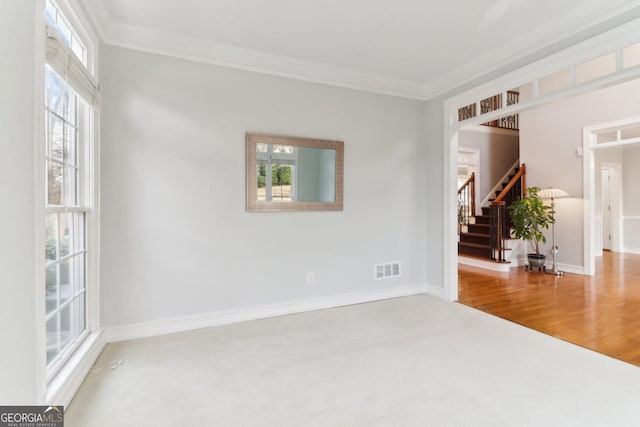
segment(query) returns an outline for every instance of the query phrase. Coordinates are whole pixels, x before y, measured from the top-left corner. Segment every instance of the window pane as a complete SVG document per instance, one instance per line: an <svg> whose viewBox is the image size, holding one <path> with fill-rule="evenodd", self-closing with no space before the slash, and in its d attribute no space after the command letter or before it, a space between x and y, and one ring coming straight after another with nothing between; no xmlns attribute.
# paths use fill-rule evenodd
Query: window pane
<svg viewBox="0 0 640 427"><path fill-rule="evenodd" d="M65 83L51 68L47 67L45 74L45 81L47 90L46 105L51 111L62 117L68 117L68 106L70 98L70 90Z"/></svg>
<svg viewBox="0 0 640 427"><path fill-rule="evenodd" d="M84 309L84 295L82 295L76 299L61 311L61 336L60 340L62 349L63 349L74 341L85 330Z"/></svg>
<svg viewBox="0 0 640 427"><path fill-rule="evenodd" d="M63 160L64 140L64 135L63 130L64 126L62 120L53 114L49 114L47 139L48 145L48 150L47 154L51 160L52 159L61 161Z"/></svg>
<svg viewBox="0 0 640 427"><path fill-rule="evenodd" d="M70 304L62 310L60 319L61 317L60 341L61 349L64 349L70 342L74 337L72 325L73 325L72 304Z"/></svg>
<svg viewBox="0 0 640 427"><path fill-rule="evenodd" d="M84 52L85 50L83 46L75 36L72 36L71 43L71 47L76 56L84 63L85 61L85 57Z"/></svg>
<svg viewBox="0 0 640 427"><path fill-rule="evenodd" d="M76 113L77 105L77 96L67 87L66 96L65 114L64 117L65 119L70 125L75 126L77 125L77 118Z"/></svg>
<svg viewBox="0 0 640 427"><path fill-rule="evenodd" d="M46 314L49 314L58 307L57 286L57 265L51 265L46 267Z"/></svg>
<svg viewBox="0 0 640 427"><path fill-rule="evenodd" d="M74 48L74 47L79 39L77 33L70 25L66 17L60 10L59 6L54 1L48 0L47 3L45 13L45 19L53 26L57 29L60 36L64 43L71 47L74 52L85 66L87 65L84 53L84 47L80 52L82 53L78 55L78 48Z"/></svg>
<svg viewBox="0 0 640 427"><path fill-rule="evenodd" d="M77 188L77 169L70 167L64 167L64 197L63 201L66 206L74 206L78 205Z"/></svg>
<svg viewBox="0 0 640 427"><path fill-rule="evenodd" d="M50 1L47 1L46 4L45 17L48 22L55 27L56 12L55 8Z"/></svg>
<svg viewBox="0 0 640 427"><path fill-rule="evenodd" d="M72 260L68 260L63 262L58 265L59 269L59 286L60 305L64 304L67 301L72 297L72 291L73 293L72 284Z"/></svg>
<svg viewBox="0 0 640 427"><path fill-rule="evenodd" d="M48 200L48 204L54 206L60 206L62 203L62 185L63 179L61 166L52 162L48 162L48 173L47 178L48 184L47 188Z"/></svg>
<svg viewBox="0 0 640 427"><path fill-rule="evenodd" d="M65 213L59 215L60 238L59 251L60 253L59 258L69 255L73 250L72 243L73 217L73 213Z"/></svg>
<svg viewBox="0 0 640 427"><path fill-rule="evenodd" d="M59 18L57 20L57 26L61 35L62 35L63 39L66 44L70 46L71 40L71 30L64 20Z"/></svg>
<svg viewBox="0 0 640 427"><path fill-rule="evenodd" d="M58 214L47 214L46 223L46 261L48 262L53 261L59 258L58 253Z"/></svg>
<svg viewBox="0 0 640 427"><path fill-rule="evenodd" d="M46 331L47 353L47 363L49 364L56 357L59 352L58 343L58 314L46 322Z"/></svg>
<svg viewBox="0 0 640 427"><path fill-rule="evenodd" d="M76 129L70 125L65 125L64 146L64 162L68 164L75 165L77 164L76 153Z"/></svg>
<svg viewBox="0 0 640 427"><path fill-rule="evenodd" d="M73 271L74 278L73 283L73 295L75 296L83 290L85 289L85 272L84 268L85 264L85 258L84 254L80 254L72 258L73 266L74 270Z"/></svg>
<svg viewBox="0 0 640 427"><path fill-rule="evenodd" d="M86 328L85 298L86 294L84 293L78 297L74 303L74 307L75 319L77 330L75 336L78 337Z"/></svg>

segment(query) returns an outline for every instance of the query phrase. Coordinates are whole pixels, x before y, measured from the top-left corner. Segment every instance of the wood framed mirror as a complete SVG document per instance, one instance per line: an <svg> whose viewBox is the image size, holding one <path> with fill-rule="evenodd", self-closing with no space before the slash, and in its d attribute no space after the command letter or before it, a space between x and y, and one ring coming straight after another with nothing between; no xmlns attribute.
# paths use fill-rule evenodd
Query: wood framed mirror
<svg viewBox="0 0 640 427"><path fill-rule="evenodd" d="M256 133L246 133L246 211L343 211L344 142L339 141Z"/></svg>

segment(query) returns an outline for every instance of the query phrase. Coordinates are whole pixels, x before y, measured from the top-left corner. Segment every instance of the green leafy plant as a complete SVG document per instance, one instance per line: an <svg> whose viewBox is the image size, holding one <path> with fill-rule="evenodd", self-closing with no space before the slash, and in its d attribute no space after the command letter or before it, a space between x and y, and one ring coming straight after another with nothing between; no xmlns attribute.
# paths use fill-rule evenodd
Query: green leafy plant
<svg viewBox="0 0 640 427"><path fill-rule="evenodd" d="M550 224L554 222L553 212L550 206L545 205L538 195L539 187L529 187L524 198L515 201L507 208L510 210L514 231L514 237L524 239L529 241L536 255L541 255L540 250L540 242L546 243L546 238L543 230L548 229Z"/></svg>

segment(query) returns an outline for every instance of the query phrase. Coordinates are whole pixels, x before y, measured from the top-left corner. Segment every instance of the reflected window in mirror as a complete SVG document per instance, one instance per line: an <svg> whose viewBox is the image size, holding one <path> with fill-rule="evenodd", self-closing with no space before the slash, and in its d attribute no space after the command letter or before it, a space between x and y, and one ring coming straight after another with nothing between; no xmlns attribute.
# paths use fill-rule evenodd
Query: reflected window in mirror
<svg viewBox="0 0 640 427"><path fill-rule="evenodd" d="M305 211L342 210L343 202L343 167L344 163L343 142L338 141L253 133L248 133L246 141L247 147L247 211Z"/></svg>

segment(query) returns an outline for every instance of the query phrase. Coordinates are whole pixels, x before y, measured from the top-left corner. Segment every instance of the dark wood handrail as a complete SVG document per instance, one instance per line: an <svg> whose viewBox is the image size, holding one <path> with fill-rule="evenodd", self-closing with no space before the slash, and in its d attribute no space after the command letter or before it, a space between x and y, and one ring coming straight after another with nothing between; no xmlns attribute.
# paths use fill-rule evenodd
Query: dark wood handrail
<svg viewBox="0 0 640 427"><path fill-rule="evenodd" d="M517 182L522 178L521 197L523 197L526 193L526 164L523 163L520 167L518 171L510 181L507 185L495 199L491 204L496 204L504 199L504 198Z"/></svg>
<svg viewBox="0 0 640 427"><path fill-rule="evenodd" d="M473 181L475 181L475 173L471 173L471 174L464 184L463 183L459 189L458 189L457 193L460 194L464 189L467 186Z"/></svg>

